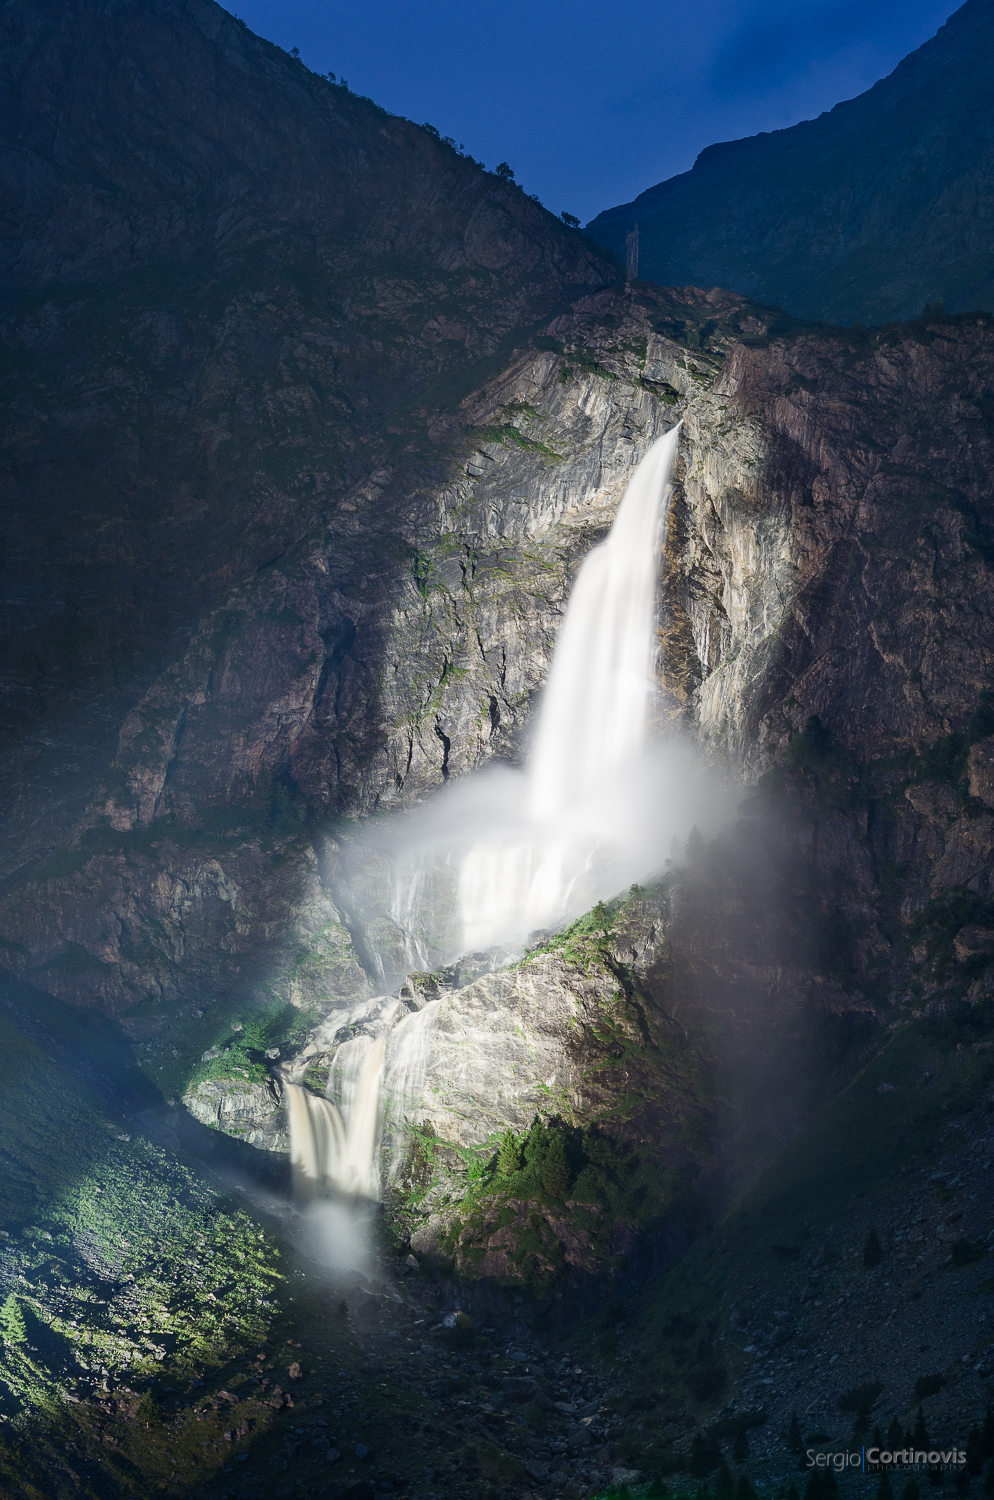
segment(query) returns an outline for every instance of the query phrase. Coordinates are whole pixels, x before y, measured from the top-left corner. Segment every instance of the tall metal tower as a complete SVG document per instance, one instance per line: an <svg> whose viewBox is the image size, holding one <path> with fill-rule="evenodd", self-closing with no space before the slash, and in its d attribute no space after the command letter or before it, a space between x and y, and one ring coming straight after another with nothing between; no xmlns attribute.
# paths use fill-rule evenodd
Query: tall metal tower
<svg viewBox="0 0 994 1500"><path fill-rule="evenodd" d="M633 228L626 236L626 280L630 283L638 278L639 262L639 227L637 221Z"/></svg>

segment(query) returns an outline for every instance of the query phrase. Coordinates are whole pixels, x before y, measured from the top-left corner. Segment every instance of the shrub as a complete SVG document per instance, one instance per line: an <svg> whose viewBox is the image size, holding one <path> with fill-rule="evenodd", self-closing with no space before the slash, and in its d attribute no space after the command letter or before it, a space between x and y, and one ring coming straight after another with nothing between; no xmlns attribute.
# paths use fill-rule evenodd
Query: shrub
<svg viewBox="0 0 994 1500"><path fill-rule="evenodd" d="M452 1346L458 1348L470 1347L474 1342L476 1335L476 1326L472 1317L464 1312L458 1312L451 1328L445 1330L444 1335L445 1341Z"/></svg>
<svg viewBox="0 0 994 1500"><path fill-rule="evenodd" d="M27 1332L24 1319L16 1297L11 1292L0 1307L0 1334L5 1344L11 1346L24 1345L27 1340Z"/></svg>

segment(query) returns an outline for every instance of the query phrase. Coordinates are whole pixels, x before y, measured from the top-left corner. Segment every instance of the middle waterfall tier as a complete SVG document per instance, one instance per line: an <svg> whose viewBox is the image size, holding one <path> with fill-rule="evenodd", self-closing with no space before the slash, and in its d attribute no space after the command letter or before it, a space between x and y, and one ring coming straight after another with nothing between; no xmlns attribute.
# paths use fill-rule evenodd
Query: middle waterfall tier
<svg viewBox="0 0 994 1500"><path fill-rule="evenodd" d="M380 1106L385 1038L359 1037L339 1048L332 1068L329 1089L336 1086L340 1106L327 1097L317 1096L300 1083L285 1083L291 1139L291 1158L296 1196L304 1201L335 1191L353 1197L372 1199L379 1196L378 1150L380 1131Z"/></svg>

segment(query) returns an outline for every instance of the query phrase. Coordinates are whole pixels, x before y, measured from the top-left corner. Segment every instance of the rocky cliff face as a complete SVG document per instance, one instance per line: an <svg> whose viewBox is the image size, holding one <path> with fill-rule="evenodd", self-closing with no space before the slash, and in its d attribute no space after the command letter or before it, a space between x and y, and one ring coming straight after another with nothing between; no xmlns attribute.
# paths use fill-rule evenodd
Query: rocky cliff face
<svg viewBox="0 0 994 1500"><path fill-rule="evenodd" d="M19 439L8 482L23 503L20 557L37 678L15 727L21 766L62 766L66 780L39 799L24 772L22 806L38 815L13 838L0 922L6 965L40 990L123 1017L155 1082L205 1120L277 1150L286 1136L264 1061L305 1012L314 1064L331 1060L338 1031L382 1010L384 994L445 955L451 889L434 888L434 950L365 829L494 759L519 760L578 560L604 532L639 457L678 418L684 423L660 602L660 722L689 728L753 795L737 827L708 849L692 841L640 916L654 931L633 957L614 928L505 970L424 982L409 1020L421 1071L385 1164L399 1214L467 1267L591 1267L611 1251L611 1226L669 1217L689 1232L694 1195L715 1195L756 1168L857 1062L897 1006L932 1007L984 992L994 929L991 899L990 495L993 324L986 318L933 319L876 332L792 328L729 292L593 289L611 270L521 194L411 126L323 83L210 7L154 9L147 33L126 4L61 19L8 9L21 30L9 64L31 98L62 86L72 123L73 27L89 28L88 79L123 77L109 35L149 80L181 21L198 67L219 67L247 137L275 129L291 165L277 184L239 164L192 192L222 118L181 131L184 220L142 218L142 186L125 174L114 202L97 192L94 164L52 156L42 180L84 182L93 253L52 234L8 280L39 278L7 328L17 356ZM603 1217L582 1229L537 1183L545 1137L503 1191L517 1238L468 1185L466 1159L536 1114L570 1132L571 1170ZM625 1193L647 1161L680 1178L643 1213ZM71 525L51 476L72 460L84 477ZM367 168L391 188L396 237L362 187ZM233 1022L255 1026L256 1042L202 1065ZM64 615L70 579L97 570L98 599ZM546 1250L524 1250L532 1190L544 1205ZM49 553L59 586L41 582L47 506L59 517ZM42 178L23 167L22 201L31 209ZM311 179L319 146L339 191ZM11 159L32 161L47 115ZM110 639L136 650L115 667Z"/></svg>
<svg viewBox="0 0 994 1500"><path fill-rule="evenodd" d="M912 317L939 297L954 311L993 307L992 263L983 225L992 188L989 82L983 60L991 44L991 13L985 0L968 0L933 37L866 93L791 128L711 146L701 153L692 170L646 190L636 200L598 215L588 228L597 239L624 254L627 231L639 224L641 275L666 284L721 285L803 316L850 324Z"/></svg>
<svg viewBox="0 0 994 1500"><path fill-rule="evenodd" d="M915 952L928 953L929 991L979 970L987 922L983 696L989 648L983 614L972 606L988 587L985 545L991 329L985 319L910 326L894 334L768 336L756 311L727 296L602 294L579 302L435 431L451 452L445 471L410 488L409 473L380 470L342 501L353 539L343 566L341 532L318 531L231 594L124 720L112 769L68 846L9 891L1 916L12 967L52 992L119 1012L155 996L172 1006L206 995L283 996L301 1006L352 1005L412 967L418 952L381 856L356 856L354 816L406 805L494 756L517 757L578 557L603 532L638 457L671 421L683 418L682 456L668 536L660 667L666 713L689 724L749 782L776 767L782 783L752 839L776 849L784 882L771 873L765 894L779 912L790 880L809 905L781 922L834 933L834 953L776 937L743 992L797 1017L812 984L833 1012L875 1012L910 992ZM704 1005L742 960L726 950L724 975L708 955L722 940L693 914L741 903L741 890L720 892L714 863L707 894L683 906L683 994ZM389 545L360 518L371 497L402 523ZM967 914L954 931L940 914L957 901ZM799 819L788 837L777 831L784 805Z"/></svg>

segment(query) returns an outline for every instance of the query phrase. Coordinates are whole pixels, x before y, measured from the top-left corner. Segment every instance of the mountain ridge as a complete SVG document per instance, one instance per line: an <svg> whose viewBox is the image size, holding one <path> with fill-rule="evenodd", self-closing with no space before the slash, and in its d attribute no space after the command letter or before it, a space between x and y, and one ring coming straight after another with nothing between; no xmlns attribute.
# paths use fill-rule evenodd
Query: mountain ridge
<svg viewBox="0 0 994 1500"><path fill-rule="evenodd" d="M604 211L588 224L588 233L621 252L629 229L640 223L640 274L666 284L722 285L798 316L840 323L879 323L916 316L923 304L941 298L950 311L969 311L994 304L994 263L986 227L994 210L994 142L990 119L991 90L982 65L994 30L994 12L988 0L968 0L933 37L872 88L813 119L788 128L706 147L690 170L646 190L630 203Z"/></svg>

